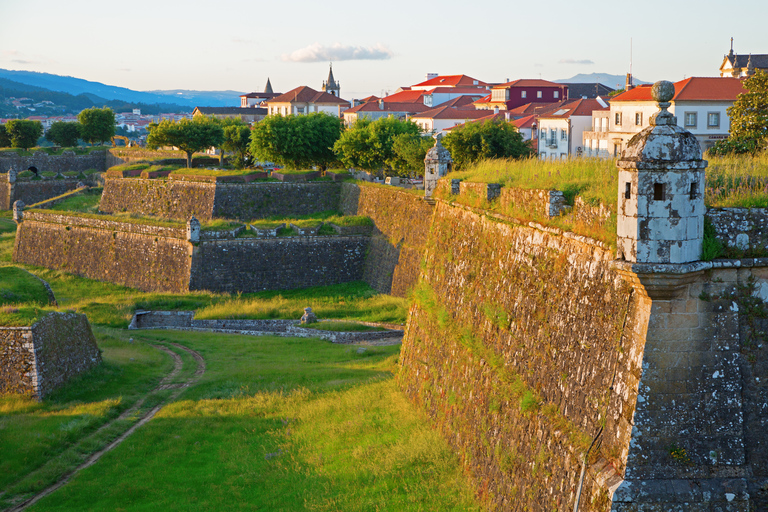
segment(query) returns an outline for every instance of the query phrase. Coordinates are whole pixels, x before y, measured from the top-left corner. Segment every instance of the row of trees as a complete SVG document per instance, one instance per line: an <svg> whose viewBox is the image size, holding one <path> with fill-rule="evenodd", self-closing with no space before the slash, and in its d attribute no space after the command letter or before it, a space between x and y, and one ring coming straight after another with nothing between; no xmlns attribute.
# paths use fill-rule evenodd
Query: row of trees
<svg viewBox="0 0 768 512"><path fill-rule="evenodd" d="M46 134L46 139L60 146L69 147L76 146L80 138L91 144L102 143L111 139L115 133L115 114L110 108L89 108L80 112L77 123L57 122L53 123ZM43 125L38 121L21 119L7 121L4 125L0 125L0 147L9 147L27 149L35 146L43 133Z"/></svg>

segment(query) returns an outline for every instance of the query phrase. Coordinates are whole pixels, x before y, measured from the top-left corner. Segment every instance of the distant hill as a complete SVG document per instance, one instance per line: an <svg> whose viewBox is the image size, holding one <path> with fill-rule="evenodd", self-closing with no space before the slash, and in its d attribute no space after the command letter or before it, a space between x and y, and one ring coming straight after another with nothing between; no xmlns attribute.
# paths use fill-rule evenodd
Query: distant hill
<svg viewBox="0 0 768 512"><path fill-rule="evenodd" d="M570 78L555 80L556 83L600 83L614 89L623 89L625 84L626 79L626 75L615 75L603 73L592 73L590 74L578 74ZM636 85L648 84L652 82L645 82L633 76L633 84Z"/></svg>
<svg viewBox="0 0 768 512"><path fill-rule="evenodd" d="M193 91L189 90L155 91L144 92L71 77L37 72L0 69L0 77L15 82L52 91L62 92L77 96L83 94L100 98L130 103L141 103L149 105L161 103L178 105L193 108L197 106L239 106L241 92L231 91Z"/></svg>

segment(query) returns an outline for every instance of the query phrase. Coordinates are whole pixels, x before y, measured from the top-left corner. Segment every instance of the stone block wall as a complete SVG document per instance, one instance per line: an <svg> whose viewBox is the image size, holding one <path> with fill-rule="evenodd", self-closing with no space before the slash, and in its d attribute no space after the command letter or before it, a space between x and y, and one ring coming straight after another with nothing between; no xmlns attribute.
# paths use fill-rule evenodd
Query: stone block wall
<svg viewBox="0 0 768 512"><path fill-rule="evenodd" d="M609 510L611 492L620 483L628 450L650 305L612 267L613 254L602 246L494 219L468 208L452 207L441 201L436 206L420 282L415 292L402 349L400 382L408 397L424 408L462 458L492 510L572 510L584 455L595 436L601 433L599 447L590 453L590 470L584 485L581 510Z"/></svg>
<svg viewBox="0 0 768 512"><path fill-rule="evenodd" d="M341 184L328 182L308 183L208 183L192 181L107 177L99 209L107 213L120 212L132 212L172 219L185 220L193 215L202 221L218 218L239 219L245 221L273 216L295 216L306 215L339 208Z"/></svg>
<svg viewBox="0 0 768 512"><path fill-rule="evenodd" d="M44 151L37 151L31 156L20 156L14 153L0 153L0 173L6 173L13 168L19 171L27 170L31 165L37 167L40 171L47 172L85 171L94 169L100 172L106 170L106 156L107 152L106 147L104 151L95 151L85 155L77 155L72 151L65 151L60 155L50 155Z"/></svg>
<svg viewBox="0 0 768 512"><path fill-rule="evenodd" d="M429 232L433 207L420 196L391 187L362 184L342 183L340 210L346 215L361 215L370 217L375 225L364 272L364 280L379 292L400 296L405 296L418 280L420 265Z"/></svg>
<svg viewBox="0 0 768 512"><path fill-rule="evenodd" d="M189 289L225 292L254 292L268 290L291 289L343 283L362 279L368 237L358 236L331 236L327 237L291 237L268 239L243 238L239 239L201 242L194 248Z"/></svg>
<svg viewBox="0 0 768 512"><path fill-rule="evenodd" d="M30 327L0 327L0 393L16 393L32 395L40 400L72 378L88 370L101 362L101 357L86 316L73 313L58 313L54 312L47 315Z"/></svg>
<svg viewBox="0 0 768 512"><path fill-rule="evenodd" d="M191 246L186 240L186 230L182 228L168 228L30 211L25 211L23 220L17 229L13 259L17 262L61 270L93 279L111 282L147 291L189 292L189 279L191 264Z"/></svg>
<svg viewBox="0 0 768 512"><path fill-rule="evenodd" d="M707 210L706 216L714 227L717 237L727 246L747 249L768 250L768 209L760 208L711 208Z"/></svg>
<svg viewBox="0 0 768 512"><path fill-rule="evenodd" d="M8 173L0 175L0 210L8 210L12 209L13 203L18 200L22 201L27 205L34 204L63 194L77 188L78 183L82 182L91 185L96 184L92 176L88 179L69 178L61 179L18 180L13 183L8 182Z"/></svg>

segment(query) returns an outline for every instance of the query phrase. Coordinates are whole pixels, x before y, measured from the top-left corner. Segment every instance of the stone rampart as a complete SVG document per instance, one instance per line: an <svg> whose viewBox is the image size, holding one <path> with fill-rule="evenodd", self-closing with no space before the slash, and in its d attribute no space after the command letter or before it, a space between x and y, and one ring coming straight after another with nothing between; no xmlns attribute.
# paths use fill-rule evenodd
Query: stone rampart
<svg viewBox="0 0 768 512"><path fill-rule="evenodd" d="M186 229L120 222L31 211L25 211L23 221L18 225L13 258L16 262L56 269L102 281L107 281L148 291L188 292L192 246L186 242Z"/></svg>
<svg viewBox="0 0 768 512"><path fill-rule="evenodd" d="M291 289L343 283L362 279L365 256L369 238L361 236L323 236L319 237L284 237L267 239L242 238L231 240L202 241L194 248L189 289L227 292L254 292L268 290Z"/></svg>
<svg viewBox="0 0 768 512"><path fill-rule="evenodd" d="M113 167L119 165L150 160L160 161L164 164L173 164L186 165L186 154L181 151L151 150L144 148L112 148L107 151L105 156L106 168Z"/></svg>
<svg viewBox="0 0 768 512"><path fill-rule="evenodd" d="M342 188L340 208L345 215L361 215L371 217L375 226L365 267L364 280L380 292L404 297L417 281L420 269L420 264L429 232L433 206L420 196L391 187L362 184L343 183Z"/></svg>
<svg viewBox="0 0 768 512"><path fill-rule="evenodd" d="M244 221L275 216L298 216L338 209L341 184L328 182L306 183L278 183L268 182L246 183L208 183L193 181L129 178L107 178L100 205L101 210L108 213L119 212L131 212L181 220L185 220L193 215L202 221L218 218L240 219Z"/></svg>
<svg viewBox="0 0 768 512"><path fill-rule="evenodd" d="M706 216L714 227L717 237L727 246L742 249L755 249L763 251L768 250L768 209L762 208L711 208L707 210Z"/></svg>
<svg viewBox="0 0 768 512"><path fill-rule="evenodd" d="M106 156L107 152L106 147L104 151L94 151L86 155L78 155L73 151L65 151L58 155L50 155L44 151L35 151L32 156L21 156L15 153L8 152L0 153L0 173L6 173L13 168L19 172L34 166L40 171L45 172L49 171L53 172L82 171L95 170L101 172L106 170Z"/></svg>
<svg viewBox="0 0 768 512"><path fill-rule="evenodd" d="M620 483L630 439L650 303L631 288L612 267L613 253L601 244L498 220L471 209L438 202L426 250L421 283L417 287L403 345L400 384L413 401L425 408L464 461L493 510L571 510L584 457L594 437L601 433L599 449L593 449L589 457L592 466L585 483L581 510L609 510L611 491Z"/></svg>
<svg viewBox="0 0 768 512"><path fill-rule="evenodd" d="M101 357L86 316L73 313L58 313L54 312L47 315L30 327L0 327L0 393L15 393L31 395L41 399L73 377L82 373L101 362Z"/></svg>
<svg viewBox="0 0 768 512"><path fill-rule="evenodd" d="M34 204L60 195L78 188L78 184L83 183L90 185L96 184L92 175L85 179L75 178L65 178L61 179L47 178L39 180L17 180L13 182L8 181L8 173L0 175L0 210L8 210L12 209L13 203L18 200L22 201L27 205Z"/></svg>

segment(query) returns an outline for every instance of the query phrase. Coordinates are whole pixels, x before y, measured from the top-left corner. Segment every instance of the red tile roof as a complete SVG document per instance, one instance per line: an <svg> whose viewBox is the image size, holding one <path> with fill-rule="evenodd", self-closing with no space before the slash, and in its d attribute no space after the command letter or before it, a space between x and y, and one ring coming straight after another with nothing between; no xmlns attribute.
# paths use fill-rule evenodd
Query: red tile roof
<svg viewBox="0 0 768 512"><path fill-rule="evenodd" d="M343 106L351 104L347 101L327 93L317 91L307 86L301 86L267 101L266 104L271 105L277 103L306 103L327 104L340 105Z"/></svg>
<svg viewBox="0 0 768 512"><path fill-rule="evenodd" d="M382 104L384 108L380 108L379 103L380 102L374 101L361 104L344 111L344 113L369 112L381 111L384 112L394 112L417 113L423 112L431 109L425 105L419 103L397 102L386 102Z"/></svg>
<svg viewBox="0 0 768 512"><path fill-rule="evenodd" d="M425 87L432 86L436 87L441 86L455 87L460 86L487 86L488 84L463 74L461 75L442 75L411 86L414 87Z"/></svg>
<svg viewBox="0 0 768 512"><path fill-rule="evenodd" d="M420 90L405 90L382 98L384 102L410 102L414 103L416 102L423 103L423 97L426 91Z"/></svg>
<svg viewBox="0 0 768 512"><path fill-rule="evenodd" d="M551 110L545 114L539 114L538 117L547 118L568 118L574 116L591 116L593 111L598 110L607 110L607 108L602 106L596 99L579 99L568 101L555 110Z"/></svg>
<svg viewBox="0 0 768 512"><path fill-rule="evenodd" d="M496 88L526 87L567 87L567 84L560 84L541 79L519 79L513 81L497 85L493 87Z"/></svg>
<svg viewBox="0 0 768 512"><path fill-rule="evenodd" d="M675 83L675 95L672 101L735 101L738 95L746 91L743 87L742 79L730 77L692 77ZM653 101L651 94L652 84L638 86L613 97L610 101Z"/></svg>
<svg viewBox="0 0 768 512"><path fill-rule="evenodd" d="M530 115L525 117L512 121L518 129L527 128L532 128L533 124L535 124L536 116L534 115Z"/></svg>
<svg viewBox="0 0 768 512"><path fill-rule="evenodd" d="M448 93L457 94L479 96L485 96L488 92L486 89L477 87L437 87L426 92L429 94L440 93L444 94Z"/></svg>
<svg viewBox="0 0 768 512"><path fill-rule="evenodd" d="M543 115L555 111L567 102L565 99L564 101L548 103L529 103L513 109L508 110L511 115L517 118L534 114L535 115Z"/></svg>
<svg viewBox="0 0 768 512"><path fill-rule="evenodd" d="M447 101L440 104L439 106L448 106L460 108L469 106L470 108L475 109L471 105L473 104L475 97L470 95L462 95L458 97Z"/></svg>
<svg viewBox="0 0 768 512"><path fill-rule="evenodd" d="M478 110L472 110L462 109L446 106L439 106L439 107L428 110L412 117L417 117L421 119L429 118L432 119L476 119L488 116L488 111Z"/></svg>

